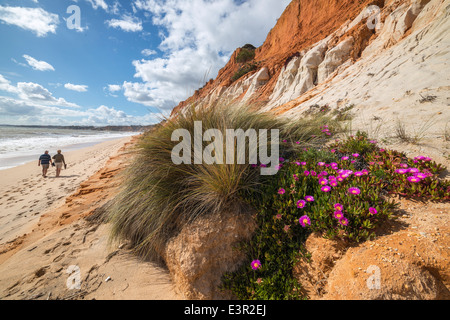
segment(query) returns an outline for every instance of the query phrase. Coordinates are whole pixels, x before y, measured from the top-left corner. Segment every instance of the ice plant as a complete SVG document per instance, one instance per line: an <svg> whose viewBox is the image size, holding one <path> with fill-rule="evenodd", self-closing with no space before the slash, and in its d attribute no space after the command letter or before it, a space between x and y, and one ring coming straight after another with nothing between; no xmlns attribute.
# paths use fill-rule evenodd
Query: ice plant
<svg viewBox="0 0 450 320"><path fill-rule="evenodd" d="M261 262L258 260L254 260L253 262L252 260L251 266L253 270L256 270L260 268L261 266Z"/></svg>
<svg viewBox="0 0 450 320"><path fill-rule="evenodd" d="M308 202L313 202L314 201L314 197L309 195L307 196L305 196L305 200Z"/></svg>
<svg viewBox="0 0 450 320"><path fill-rule="evenodd" d="M339 222L341 225L346 226L347 226L349 222L347 218L343 217L345 218L340 219Z"/></svg>
<svg viewBox="0 0 450 320"><path fill-rule="evenodd" d="M344 215L342 211L335 211L334 213L334 217L339 220L344 218Z"/></svg>
<svg viewBox="0 0 450 320"><path fill-rule="evenodd" d="M330 192L331 191L331 187L329 186L323 186L321 189L321 191L326 192Z"/></svg>
<svg viewBox="0 0 450 320"><path fill-rule="evenodd" d="M377 214L379 212L375 209L377 208L370 207L369 209L369 213L373 215Z"/></svg>
<svg viewBox="0 0 450 320"><path fill-rule="evenodd" d="M407 180L414 183L422 181L421 180L419 177L415 176L411 176L407 178Z"/></svg>
<svg viewBox="0 0 450 320"><path fill-rule="evenodd" d="M282 195L283 194L285 193L285 189L281 188L280 188L278 192L278 194Z"/></svg>
<svg viewBox="0 0 450 320"><path fill-rule="evenodd" d="M351 194L355 195L359 195L361 191L360 190L360 189L356 187L352 187L348 189L348 192Z"/></svg>
<svg viewBox="0 0 450 320"><path fill-rule="evenodd" d="M340 159L344 160L348 160L350 158L347 156L345 156Z"/></svg>
<svg viewBox="0 0 450 320"><path fill-rule="evenodd" d="M298 200L300 201L297 201L297 208L304 208L306 204L306 201L302 200Z"/></svg>
<svg viewBox="0 0 450 320"><path fill-rule="evenodd" d="M343 211L343 205L339 203L336 203L334 206L334 208L338 211Z"/></svg>
<svg viewBox="0 0 450 320"><path fill-rule="evenodd" d="M310 218L306 215L305 215L301 217L300 216L299 222L302 227L306 227L306 225L310 225L311 223L311 222Z"/></svg>
<svg viewBox="0 0 450 320"><path fill-rule="evenodd" d="M322 178L319 180L319 184L323 186L326 186L328 184L328 180L324 178Z"/></svg>

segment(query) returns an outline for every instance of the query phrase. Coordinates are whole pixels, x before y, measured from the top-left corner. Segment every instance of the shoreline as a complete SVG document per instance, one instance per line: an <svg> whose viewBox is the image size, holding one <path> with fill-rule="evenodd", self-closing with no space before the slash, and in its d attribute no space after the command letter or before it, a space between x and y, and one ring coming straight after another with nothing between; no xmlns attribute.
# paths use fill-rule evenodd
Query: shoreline
<svg viewBox="0 0 450 320"><path fill-rule="evenodd" d="M1 170L2 178L0 182L0 246L13 240L17 237L29 232L41 215L62 205L66 197L76 190L80 184L103 167L111 156L119 150L121 146L132 139L132 137L126 137L104 142L88 147L64 153L68 169L61 171L61 176L56 179L54 167L50 167L47 178L42 177L42 167L37 167L37 160L12 168Z"/></svg>
<svg viewBox="0 0 450 320"><path fill-rule="evenodd" d="M23 152L24 151L18 152L18 155L4 157L8 155L2 155L2 158L0 160L0 171L2 171L18 167L22 165L28 164L29 162L36 161L43 152L44 150L39 154L33 151ZM93 141L75 143L63 144L58 148L64 151L63 154L79 150L101 144L105 142L127 138L142 134L137 132L132 134L131 133L117 137L119 136L107 137L103 137ZM56 152L56 148L46 148L50 151L50 155L53 156ZM8 161L13 165L9 166L4 166Z"/></svg>
<svg viewBox="0 0 450 320"><path fill-rule="evenodd" d="M137 140L136 136L102 144L101 150L97 150L96 163L87 166L86 160L78 167L89 167L87 172L72 183L73 191L67 193L44 212L39 214L30 224L29 232L19 235L9 242L0 241L0 300L75 300L79 299L114 300L177 300L185 298L175 291L168 271L157 264L137 258L125 242L119 244L109 242L110 225L94 219L102 211L106 203L115 197L118 191L123 177L122 173L133 157L133 147ZM79 288L71 288L68 283L71 268L77 268L80 282ZM88 155L95 151L95 146L66 154L71 157ZM2 181L0 188L1 203L4 199L3 195L5 186ZM32 169L37 169L36 163L32 163ZM0 225L4 222L0 219Z"/></svg>

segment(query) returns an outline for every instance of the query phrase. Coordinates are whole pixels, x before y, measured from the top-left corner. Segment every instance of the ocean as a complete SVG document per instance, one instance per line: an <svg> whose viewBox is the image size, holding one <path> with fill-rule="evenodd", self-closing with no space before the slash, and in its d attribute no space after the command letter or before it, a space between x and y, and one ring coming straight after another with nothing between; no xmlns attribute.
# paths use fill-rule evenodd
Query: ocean
<svg viewBox="0 0 450 320"><path fill-rule="evenodd" d="M12 168L34 160L37 162L39 157L46 149L53 156L59 148L64 152L71 151L90 146L106 141L139 134L138 132L101 131L86 129L60 128L39 128L7 126L0 126L0 170Z"/></svg>

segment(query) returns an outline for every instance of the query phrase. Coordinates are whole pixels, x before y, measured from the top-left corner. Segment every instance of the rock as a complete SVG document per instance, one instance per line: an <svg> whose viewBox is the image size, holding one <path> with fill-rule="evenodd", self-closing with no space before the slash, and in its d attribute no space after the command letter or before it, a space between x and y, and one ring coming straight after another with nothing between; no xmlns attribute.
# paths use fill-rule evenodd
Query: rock
<svg viewBox="0 0 450 320"><path fill-rule="evenodd" d="M317 234L313 234L307 238L305 245L306 251L312 256L308 259L304 258L297 264L293 267L293 275L302 285L305 294L312 299L317 299L321 297L324 292L324 288L328 275L333 268L336 261L340 259L345 252L347 246L342 242L325 239Z"/></svg>
<svg viewBox="0 0 450 320"><path fill-rule="evenodd" d="M230 298L218 289L221 282L221 278L224 273L236 270L246 258L235 248L237 244L251 238L256 225L251 215L233 212L223 212L218 214L199 217L192 223L184 227L178 235L169 241L165 251L165 261L173 280L176 289L183 293L187 299L217 299Z"/></svg>
<svg viewBox="0 0 450 320"><path fill-rule="evenodd" d="M325 81L337 68L350 58L350 54L353 46L354 41L354 37L348 37L340 43L335 47L331 49L327 52L323 61L318 68L318 83Z"/></svg>

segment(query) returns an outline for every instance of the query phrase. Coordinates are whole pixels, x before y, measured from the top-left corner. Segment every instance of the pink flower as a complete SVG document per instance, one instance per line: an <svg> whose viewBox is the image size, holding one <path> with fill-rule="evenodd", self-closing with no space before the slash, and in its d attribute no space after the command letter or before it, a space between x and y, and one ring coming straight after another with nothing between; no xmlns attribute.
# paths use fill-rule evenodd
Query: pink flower
<svg viewBox="0 0 450 320"><path fill-rule="evenodd" d="M330 186L335 187L338 185L338 184L336 180L330 180L329 183Z"/></svg>
<svg viewBox="0 0 450 320"><path fill-rule="evenodd" d="M417 176L411 176L407 178L407 180L414 183L419 182L422 180Z"/></svg>
<svg viewBox="0 0 450 320"><path fill-rule="evenodd" d="M335 153L336 151L337 150L333 149L332 148L331 153Z"/></svg>
<svg viewBox="0 0 450 320"><path fill-rule="evenodd" d="M343 215L342 211L335 211L334 213L334 217L339 220L344 218L344 213Z"/></svg>
<svg viewBox="0 0 450 320"><path fill-rule="evenodd" d="M302 227L306 227L306 225L310 225L311 223L311 222L310 218L306 215L305 215L301 217L300 216L299 222Z"/></svg>
<svg viewBox="0 0 450 320"><path fill-rule="evenodd" d="M309 195L307 196L305 196L305 200L308 202L314 202L314 197Z"/></svg>
<svg viewBox="0 0 450 320"><path fill-rule="evenodd" d="M284 231L287 232L289 231L290 227L289 225L285 225L284 227Z"/></svg>
<svg viewBox="0 0 450 320"><path fill-rule="evenodd" d="M358 177L363 175L364 174L360 171L358 171L353 174Z"/></svg>
<svg viewBox="0 0 450 320"><path fill-rule="evenodd" d="M324 166L325 164L325 162L318 162L318 166Z"/></svg>
<svg viewBox="0 0 450 320"><path fill-rule="evenodd" d="M285 189L281 188L280 188L278 192L278 194L282 195L283 194L285 193Z"/></svg>
<svg viewBox="0 0 450 320"><path fill-rule="evenodd" d="M415 176L420 179L424 179L427 178L427 175L424 173L417 173Z"/></svg>
<svg viewBox="0 0 450 320"><path fill-rule="evenodd" d="M347 218L343 217L343 218L339 220L339 223L344 226L347 226L349 222Z"/></svg>
<svg viewBox="0 0 450 320"><path fill-rule="evenodd" d="M296 165L299 166L302 164L299 162L295 162Z"/></svg>
<svg viewBox="0 0 450 320"><path fill-rule="evenodd" d="M282 217L282 215L280 214L278 214L274 217L278 220L280 220Z"/></svg>
<svg viewBox="0 0 450 320"><path fill-rule="evenodd" d="M345 156L340 159L344 160L348 160L350 158L347 156Z"/></svg>
<svg viewBox="0 0 450 320"><path fill-rule="evenodd" d="M298 181L299 179L297 175L298 174L293 174L293 176L294 180Z"/></svg>
<svg viewBox="0 0 450 320"><path fill-rule="evenodd" d="M336 203L334 206L334 208L338 211L343 211L343 205L339 204L341 203Z"/></svg>
<svg viewBox="0 0 450 320"><path fill-rule="evenodd" d="M298 202L297 200L297 208L304 208L306 204L307 203L303 200L299 200Z"/></svg>
<svg viewBox="0 0 450 320"><path fill-rule="evenodd" d="M357 157L361 156L357 153L352 154L353 157Z"/></svg>
<svg viewBox="0 0 450 320"><path fill-rule="evenodd" d="M260 268L261 266L261 262L258 260L254 260L253 262L252 260L251 266L253 270L256 270Z"/></svg>
<svg viewBox="0 0 450 320"><path fill-rule="evenodd" d="M394 171L397 173L402 174L406 174L408 171L408 169L398 169Z"/></svg>
<svg viewBox="0 0 450 320"><path fill-rule="evenodd" d="M322 190L320 191L327 192L331 191L331 187L329 186L324 186L320 189Z"/></svg>
<svg viewBox="0 0 450 320"><path fill-rule="evenodd" d="M410 167L409 172L414 174L419 173L419 169L415 168L411 168Z"/></svg>
<svg viewBox="0 0 450 320"><path fill-rule="evenodd" d="M307 176L311 173L310 172L306 170L302 173L306 176Z"/></svg>
<svg viewBox="0 0 450 320"><path fill-rule="evenodd" d="M301 165L305 166L306 164L306 162L301 162Z"/></svg>
<svg viewBox="0 0 450 320"><path fill-rule="evenodd" d="M356 187L352 187L348 189L348 192L351 194L355 195L359 195L361 191L360 190L360 189Z"/></svg>
<svg viewBox="0 0 450 320"><path fill-rule="evenodd" d="M323 178L319 180L319 184L323 186L327 185L328 184L328 180L324 178Z"/></svg>
<svg viewBox="0 0 450 320"><path fill-rule="evenodd" d="M378 213L376 209L377 208L370 207L369 209L369 213L373 215L377 214Z"/></svg>
<svg viewBox="0 0 450 320"><path fill-rule="evenodd" d="M310 172L312 176L316 176L318 174L314 171L312 171Z"/></svg>

